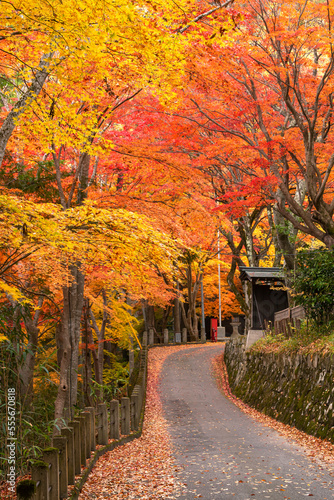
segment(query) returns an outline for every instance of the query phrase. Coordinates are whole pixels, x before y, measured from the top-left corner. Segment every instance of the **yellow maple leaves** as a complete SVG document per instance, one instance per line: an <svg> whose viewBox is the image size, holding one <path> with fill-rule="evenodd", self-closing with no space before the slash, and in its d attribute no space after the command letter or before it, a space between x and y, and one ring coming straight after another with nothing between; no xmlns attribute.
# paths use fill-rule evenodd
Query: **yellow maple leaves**
<svg viewBox="0 0 334 500"><path fill-rule="evenodd" d="M176 3L172 0L157 1L153 0L97 0L93 3L88 0L27 0L23 2L14 0L2 3L0 22L3 28L0 40L3 84L2 89L2 120L11 113L43 67L47 76L15 117L15 130L8 144L15 161L24 157L24 162L39 161L53 154L59 158L57 187L68 195L68 190L75 192L76 186L68 187L67 181L77 167L78 177L80 155L103 156L113 147L112 140L103 134L112 124L112 113L122 102L143 89L155 93L164 103L173 101L175 88L183 84L187 49L196 38L192 28L182 34L181 26L195 26L197 14L208 7L205 2L182 0ZM20 266L30 259L44 263L39 268L48 273L53 261L58 263L52 267L59 275L59 280L52 281L59 287L68 277L66 271L62 271L62 262L80 261L84 267L104 266L119 274L121 283L127 271L135 276L134 292L140 297L142 285L154 282L156 291L163 282L162 276L173 278L174 269L171 264L178 254L177 244L151 225L148 218L128 211L103 209L91 202L63 211L57 203L36 203L5 192L0 198L0 228L2 232L1 247L7 260L9 252L21 252ZM197 30L197 37L205 36L205 27ZM18 265L14 258L11 271ZM18 289L14 287L11 291L17 295Z"/></svg>
<svg viewBox="0 0 334 500"><path fill-rule="evenodd" d="M116 210L101 209L93 202L87 201L84 205L63 211L60 207L54 204L39 204L8 194L2 194L0 198L0 229L2 234L1 245L2 252L13 256L11 266L7 257L7 265L0 267L0 290L23 300L23 295L17 287L8 284L8 272L16 268L19 262L23 264L31 260L42 259L46 270L45 260L61 269L61 263L81 262L83 266L91 269L104 268L104 273L108 277L108 269L114 273L129 273L136 268L141 271L135 275L139 281L141 272L145 276L145 270L151 273L153 264L164 274L172 275L173 271L171 259L176 258L178 250L174 241L153 228L146 217L122 209ZM65 271L58 278L60 283L69 278ZM19 261L15 256L15 249L20 251Z"/></svg>
<svg viewBox="0 0 334 500"><path fill-rule="evenodd" d="M113 145L104 139L101 127L101 112L105 118L112 114L114 107L119 105L122 96L127 97L140 89L149 89L171 105L175 96L174 88L182 86L187 52L196 38L193 33L181 34L179 29L182 25L191 23L197 10L206 7L206 3L182 0L176 3L171 0L165 0L161 3L148 0L137 2L106 0L86 1L28 0L24 3L16 0L10 3L3 2L0 15L3 37L1 43L5 84L3 92L9 108L17 102L35 76L43 61L48 77L36 99L31 101L17 122L20 126L12 142L21 146L35 140L41 153L49 153L63 145L73 147L93 155L100 154ZM196 37L204 36L197 24Z"/></svg>

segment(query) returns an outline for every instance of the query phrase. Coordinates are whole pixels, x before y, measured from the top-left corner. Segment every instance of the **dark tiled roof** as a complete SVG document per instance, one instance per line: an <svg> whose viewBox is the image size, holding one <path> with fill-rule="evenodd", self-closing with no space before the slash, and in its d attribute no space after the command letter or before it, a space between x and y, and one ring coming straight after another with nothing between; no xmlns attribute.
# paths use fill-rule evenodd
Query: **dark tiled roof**
<svg viewBox="0 0 334 500"><path fill-rule="evenodd" d="M266 268L262 267L250 267L240 266L240 279L244 281L245 280L260 279L269 280L273 280L277 279L280 280L284 278L283 268L277 267Z"/></svg>

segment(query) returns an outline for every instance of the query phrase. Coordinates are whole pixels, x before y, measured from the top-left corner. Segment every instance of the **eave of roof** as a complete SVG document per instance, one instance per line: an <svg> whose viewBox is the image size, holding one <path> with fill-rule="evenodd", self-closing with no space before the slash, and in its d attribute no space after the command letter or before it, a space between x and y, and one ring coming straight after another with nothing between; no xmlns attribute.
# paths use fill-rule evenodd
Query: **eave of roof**
<svg viewBox="0 0 334 500"><path fill-rule="evenodd" d="M274 280L280 280L284 279L283 268L277 267L266 268L262 267L252 267L240 266L240 278L242 281L255 279Z"/></svg>

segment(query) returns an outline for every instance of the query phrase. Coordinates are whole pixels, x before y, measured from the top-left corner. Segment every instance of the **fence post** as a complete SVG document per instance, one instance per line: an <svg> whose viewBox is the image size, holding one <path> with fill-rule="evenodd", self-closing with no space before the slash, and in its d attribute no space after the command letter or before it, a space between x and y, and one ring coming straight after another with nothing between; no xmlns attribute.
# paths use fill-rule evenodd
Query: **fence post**
<svg viewBox="0 0 334 500"><path fill-rule="evenodd" d="M147 331L145 331L143 332L143 336L142 343L143 347L147 347Z"/></svg>
<svg viewBox="0 0 334 500"><path fill-rule="evenodd" d="M17 500L22 500L33 499L35 496L36 490L36 486L35 482L29 479L18 482L16 489L17 496Z"/></svg>
<svg viewBox="0 0 334 500"><path fill-rule="evenodd" d="M86 466L86 418L80 415L75 417L74 421L78 421L80 425L79 430L80 428L79 436L80 434L80 448L79 446L80 452L80 456L81 466Z"/></svg>
<svg viewBox="0 0 334 500"><path fill-rule="evenodd" d="M66 428L62 428L61 431L62 436L66 437L67 441L67 463L68 483L70 485L75 484L75 458L74 435L74 427L68 427Z"/></svg>
<svg viewBox="0 0 334 500"><path fill-rule="evenodd" d="M119 404L118 400L112 400L110 404L110 439L114 439L118 440L120 438L119 421Z"/></svg>
<svg viewBox="0 0 334 500"><path fill-rule="evenodd" d="M32 479L36 484L36 491L35 495L34 500L49 500L49 468L48 463L42 461L38 461L33 463L31 469L31 475Z"/></svg>
<svg viewBox="0 0 334 500"><path fill-rule="evenodd" d="M143 379L143 384L145 383L146 375L146 366L147 354L147 350L145 349L144 348L141 352L140 370L142 371Z"/></svg>
<svg viewBox="0 0 334 500"><path fill-rule="evenodd" d="M91 455L91 413L88 411L84 411L80 414L85 418L85 426L86 448L86 458L89 459Z"/></svg>
<svg viewBox="0 0 334 500"><path fill-rule="evenodd" d="M56 448L48 448L43 450L43 460L48 463L49 469L49 500L59 500L59 450Z"/></svg>
<svg viewBox="0 0 334 500"><path fill-rule="evenodd" d="M59 450L59 496L62 500L67 498L68 481L68 455L67 451L68 447L67 436L54 436L52 442L54 447Z"/></svg>
<svg viewBox="0 0 334 500"><path fill-rule="evenodd" d="M169 340L169 336L168 329L164 329L163 332L164 344L168 344Z"/></svg>
<svg viewBox="0 0 334 500"><path fill-rule="evenodd" d="M121 400L121 434L124 435L129 435L130 433L130 399L126 397L122 397Z"/></svg>
<svg viewBox="0 0 334 500"><path fill-rule="evenodd" d="M80 455L81 465L85 467L86 467L86 417L81 416L83 415L79 415L75 417L75 420L80 423Z"/></svg>
<svg viewBox="0 0 334 500"><path fill-rule="evenodd" d="M135 432L138 428L139 420L138 409L139 411L139 396L137 391L136 388L135 388L130 398L131 416L131 420L130 418L131 424L131 430Z"/></svg>
<svg viewBox="0 0 334 500"><path fill-rule="evenodd" d="M95 430L96 432L95 425L95 408L93 407L85 407L85 411L89 411L91 415L91 451L95 451L96 447L96 439Z"/></svg>
<svg viewBox="0 0 334 500"><path fill-rule="evenodd" d="M99 404L98 405L98 444L103 445L107 445L108 443L108 418L107 407L105 403L101 403Z"/></svg>
<svg viewBox="0 0 334 500"><path fill-rule="evenodd" d="M134 391L134 393L138 395L138 401L137 406L138 410L137 411L138 418L137 422L139 427L139 424L142 407L143 401L143 386L142 384L140 385L136 385Z"/></svg>
<svg viewBox="0 0 334 500"><path fill-rule="evenodd" d="M139 404L138 402L139 408L139 413L140 415L143 405L144 398L144 394L145 386L143 381L142 384L136 386L138 391L139 399Z"/></svg>
<svg viewBox="0 0 334 500"><path fill-rule="evenodd" d="M154 330L155 329L151 328L149 330L149 339L148 341L149 345L153 345L154 343Z"/></svg>
<svg viewBox="0 0 334 500"><path fill-rule="evenodd" d="M69 423L69 426L73 427L74 435L74 455L75 461L74 459L75 468L74 466L75 475L77 475L81 473L81 455L80 434L80 422L75 420L73 420L73 421Z"/></svg>

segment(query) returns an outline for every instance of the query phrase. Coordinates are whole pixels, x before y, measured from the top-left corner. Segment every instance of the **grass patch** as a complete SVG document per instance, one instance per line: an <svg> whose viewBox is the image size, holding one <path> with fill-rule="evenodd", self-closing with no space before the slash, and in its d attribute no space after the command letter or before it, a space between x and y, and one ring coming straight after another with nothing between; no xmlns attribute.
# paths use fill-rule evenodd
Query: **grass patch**
<svg viewBox="0 0 334 500"><path fill-rule="evenodd" d="M294 332L293 336L287 338L282 334L276 334L272 330L267 332L265 336L252 345L249 351L252 353L294 353L299 352L302 354L334 354L334 320L324 325L320 326L310 322L308 323L303 323L300 330Z"/></svg>

